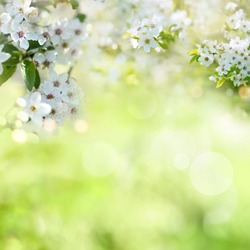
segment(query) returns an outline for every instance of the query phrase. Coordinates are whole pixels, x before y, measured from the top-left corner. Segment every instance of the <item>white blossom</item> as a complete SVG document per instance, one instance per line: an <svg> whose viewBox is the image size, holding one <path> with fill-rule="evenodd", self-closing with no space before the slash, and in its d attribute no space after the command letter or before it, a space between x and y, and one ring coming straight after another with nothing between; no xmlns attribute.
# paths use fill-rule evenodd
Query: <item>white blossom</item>
<svg viewBox="0 0 250 250"><path fill-rule="evenodd" d="M38 67L42 65L43 65L43 67L49 68L53 68L54 66L55 61L56 57L56 53L53 49L52 51L47 51L44 53L37 53L35 54L33 59L36 64Z"/></svg>
<svg viewBox="0 0 250 250"><path fill-rule="evenodd" d="M153 36L149 33L150 34L142 34L140 37L140 39L138 43L138 47L143 47L145 52L150 52L151 48L156 48L158 45L159 44L155 41Z"/></svg>
<svg viewBox="0 0 250 250"><path fill-rule="evenodd" d="M33 92L23 98L26 100L26 104L24 108L24 112L28 115L31 120L37 124L41 124L43 117L47 116L51 111L51 107L49 104L42 102L42 97L40 93L38 92Z"/></svg>
<svg viewBox="0 0 250 250"><path fill-rule="evenodd" d="M235 30L240 32L241 36L237 36L237 32L236 32L234 36L228 36L229 32L224 33L227 42L218 43L217 41L211 41L209 40L197 45L198 49L199 57L199 62L203 65L209 67L214 61L217 65L215 71L215 75L208 78L212 81L218 82L227 79L233 82L234 86L238 87L247 83L247 80L250 76L250 38L248 32L250 31L249 26L249 22L244 11L242 9L234 11L236 12L226 19L226 23L225 30L229 26ZM234 10L237 6L231 4L225 8ZM245 25L242 28L242 22Z"/></svg>
<svg viewBox="0 0 250 250"><path fill-rule="evenodd" d="M2 32L4 34L8 34L10 30L10 26L9 24L11 20L11 15L10 17L9 13L2 13L0 16L0 32Z"/></svg>

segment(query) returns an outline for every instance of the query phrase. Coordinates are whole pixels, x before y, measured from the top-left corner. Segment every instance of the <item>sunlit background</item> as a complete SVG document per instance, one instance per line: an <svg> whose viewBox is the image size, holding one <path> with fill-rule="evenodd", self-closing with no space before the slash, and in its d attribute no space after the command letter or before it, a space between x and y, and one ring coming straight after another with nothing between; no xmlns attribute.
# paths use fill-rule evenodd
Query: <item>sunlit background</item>
<svg viewBox="0 0 250 250"><path fill-rule="evenodd" d="M179 1L180 6L186 6L194 22L187 40L176 42L168 52L146 54L141 50L133 50L125 34L132 14L125 11L123 1L111 0L105 2L86 0L81 2L82 11L87 14L90 35L83 47L83 55L73 73L84 91L83 118L62 127L57 135L38 137L19 130L0 130L0 250L202 250L250 250L249 224L250 216L248 209L250 205L249 185L250 165L250 124L249 109L250 93L247 87L235 89L228 85L218 89L207 79L211 72L197 64L189 64L188 51L194 48L196 43L209 38L221 39L220 32L223 23L225 0L196 0ZM24 91L18 74L14 79L0 88L0 125L5 123L5 117L15 101ZM248 0L240 2L246 11L249 4Z"/></svg>

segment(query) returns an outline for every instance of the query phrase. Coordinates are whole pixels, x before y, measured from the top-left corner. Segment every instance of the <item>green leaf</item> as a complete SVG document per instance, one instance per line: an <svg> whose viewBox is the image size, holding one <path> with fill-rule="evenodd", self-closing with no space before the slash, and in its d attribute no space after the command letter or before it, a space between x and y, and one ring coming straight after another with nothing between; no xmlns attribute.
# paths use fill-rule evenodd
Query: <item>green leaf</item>
<svg viewBox="0 0 250 250"><path fill-rule="evenodd" d="M33 61L30 61L26 59L26 60L23 61L21 65L21 72L26 85L28 90L31 91L32 91L33 87L34 87L37 75L36 72L36 67Z"/></svg>
<svg viewBox="0 0 250 250"><path fill-rule="evenodd" d="M17 67L16 65L12 66L3 65L3 72L0 76L0 85L1 85L7 81L16 71Z"/></svg>
<svg viewBox="0 0 250 250"><path fill-rule="evenodd" d="M55 47L53 46L48 46L47 49L48 51L55 50Z"/></svg>
<svg viewBox="0 0 250 250"><path fill-rule="evenodd" d="M165 42L160 42L158 39L157 41L161 48L165 49L166 50L170 49L169 48L168 44Z"/></svg>
<svg viewBox="0 0 250 250"><path fill-rule="evenodd" d="M19 52L19 49L13 45L11 44L5 44L2 50L3 52L11 54L11 53L15 52Z"/></svg>
<svg viewBox="0 0 250 250"><path fill-rule="evenodd" d="M40 85L41 81L40 75L37 69L36 70L36 74L34 86L37 90L38 89Z"/></svg>
<svg viewBox="0 0 250 250"><path fill-rule="evenodd" d="M87 16L85 14L81 13L77 14L76 18L79 19L79 20L82 24L86 19Z"/></svg>
<svg viewBox="0 0 250 250"><path fill-rule="evenodd" d="M41 45L40 45L38 41L36 41L30 40L29 42L29 46L28 51L35 49L41 48L43 46Z"/></svg>
<svg viewBox="0 0 250 250"><path fill-rule="evenodd" d="M200 55L193 55L193 56L190 61L190 64L194 62L195 61L199 62L198 61L198 60L200 57Z"/></svg>
<svg viewBox="0 0 250 250"><path fill-rule="evenodd" d="M217 88L221 87L226 80L227 79L222 79L218 81L217 82L216 88Z"/></svg>
<svg viewBox="0 0 250 250"><path fill-rule="evenodd" d="M0 44L2 44L8 41L7 36L1 33L0 34Z"/></svg>
<svg viewBox="0 0 250 250"><path fill-rule="evenodd" d="M11 55L11 56L8 60L3 63L3 65L12 66L17 65L20 61L20 57L21 53L14 45L10 44L5 44L2 50L2 51Z"/></svg>
<svg viewBox="0 0 250 250"><path fill-rule="evenodd" d="M199 55L198 49L194 49L190 51L189 51L188 55Z"/></svg>
<svg viewBox="0 0 250 250"><path fill-rule="evenodd" d="M163 31L161 31L161 32L157 38L155 39L161 48L165 49L166 50L170 49L169 48L169 44L175 41L175 37L173 32L173 34L165 30Z"/></svg>
<svg viewBox="0 0 250 250"><path fill-rule="evenodd" d="M229 79L233 76L235 75L234 70L233 72L229 72L226 77L228 79Z"/></svg>
<svg viewBox="0 0 250 250"><path fill-rule="evenodd" d="M248 76L244 78L244 80L250 82L250 76Z"/></svg>
<svg viewBox="0 0 250 250"><path fill-rule="evenodd" d="M173 28L178 26L175 24L174 24L170 26L168 30L171 31L172 31Z"/></svg>
<svg viewBox="0 0 250 250"><path fill-rule="evenodd" d="M71 5L73 9L78 9L79 7L79 2L76 0L69 0L69 2Z"/></svg>

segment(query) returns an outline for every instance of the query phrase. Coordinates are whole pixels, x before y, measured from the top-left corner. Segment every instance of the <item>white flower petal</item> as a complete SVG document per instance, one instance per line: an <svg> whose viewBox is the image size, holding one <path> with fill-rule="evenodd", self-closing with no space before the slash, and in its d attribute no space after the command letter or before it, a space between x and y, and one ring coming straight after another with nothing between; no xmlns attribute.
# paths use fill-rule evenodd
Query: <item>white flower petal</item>
<svg viewBox="0 0 250 250"><path fill-rule="evenodd" d="M45 103L41 103L39 106L39 113L43 116L44 116L48 115L51 111L51 106L50 105Z"/></svg>
<svg viewBox="0 0 250 250"><path fill-rule="evenodd" d="M39 37L38 41L40 45L44 45L47 40L44 36L39 36Z"/></svg>
<svg viewBox="0 0 250 250"><path fill-rule="evenodd" d="M11 56L11 55L7 53L1 52L0 55L0 63L7 61Z"/></svg>
<svg viewBox="0 0 250 250"><path fill-rule="evenodd" d="M26 50L29 48L29 43L25 38L21 38L23 39L20 39L20 47Z"/></svg>
<svg viewBox="0 0 250 250"><path fill-rule="evenodd" d="M29 98L30 103L35 104L37 104L41 102L41 94L39 92L35 92L31 94Z"/></svg>

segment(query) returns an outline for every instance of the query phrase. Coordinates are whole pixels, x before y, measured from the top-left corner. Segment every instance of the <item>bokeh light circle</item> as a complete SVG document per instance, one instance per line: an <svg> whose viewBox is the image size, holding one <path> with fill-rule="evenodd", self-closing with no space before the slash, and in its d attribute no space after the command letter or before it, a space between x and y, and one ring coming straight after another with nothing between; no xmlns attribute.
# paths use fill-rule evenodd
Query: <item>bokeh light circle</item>
<svg viewBox="0 0 250 250"><path fill-rule="evenodd" d="M233 178L233 169L229 160L223 155L219 153L213 152L207 152L198 156L193 162L190 169L190 179L192 184L196 190L205 195L212 196L221 194L225 192L230 186L232 182Z"/></svg>

